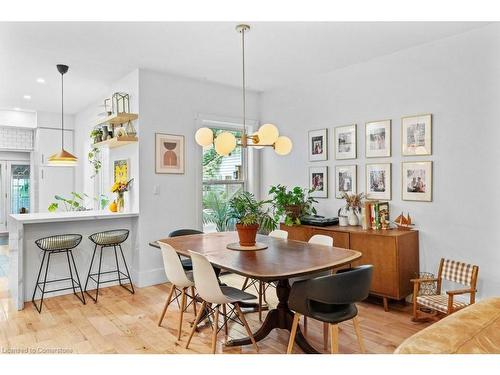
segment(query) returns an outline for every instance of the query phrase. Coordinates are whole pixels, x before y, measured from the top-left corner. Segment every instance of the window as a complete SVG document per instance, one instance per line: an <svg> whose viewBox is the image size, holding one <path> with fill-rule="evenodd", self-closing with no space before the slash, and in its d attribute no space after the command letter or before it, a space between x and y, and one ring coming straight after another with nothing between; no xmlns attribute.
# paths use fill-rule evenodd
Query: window
<svg viewBox="0 0 500 375"><path fill-rule="evenodd" d="M228 218L228 203L233 195L244 189L246 181L246 175L245 154L241 147L237 146L235 150L228 156L222 156L217 154L213 145L203 148L202 157L202 179L203 189L202 194L203 214L203 228L204 232L224 231L234 229L234 222ZM237 137L241 136L241 131L237 129L211 127L215 135L225 131L230 131Z"/></svg>

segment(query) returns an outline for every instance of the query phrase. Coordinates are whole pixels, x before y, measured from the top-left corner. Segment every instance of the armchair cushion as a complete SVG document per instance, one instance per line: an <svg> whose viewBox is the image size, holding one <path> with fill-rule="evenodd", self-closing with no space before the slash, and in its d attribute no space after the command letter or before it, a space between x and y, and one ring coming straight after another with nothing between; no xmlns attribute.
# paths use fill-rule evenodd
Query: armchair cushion
<svg viewBox="0 0 500 375"><path fill-rule="evenodd" d="M435 310L445 313L448 313L448 295L444 294L440 294L436 295L427 295L417 296L416 300L419 305ZM458 310L467 306L468 303L455 297L453 301L453 310Z"/></svg>

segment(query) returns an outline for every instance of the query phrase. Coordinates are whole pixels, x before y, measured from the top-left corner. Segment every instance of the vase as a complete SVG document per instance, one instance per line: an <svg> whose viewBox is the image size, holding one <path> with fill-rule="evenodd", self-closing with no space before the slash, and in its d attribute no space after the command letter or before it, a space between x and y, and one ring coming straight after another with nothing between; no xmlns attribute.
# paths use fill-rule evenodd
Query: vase
<svg viewBox="0 0 500 375"><path fill-rule="evenodd" d="M108 126L104 125L102 127L103 132L102 139L104 141L108 139L109 135L109 133Z"/></svg>
<svg viewBox="0 0 500 375"><path fill-rule="evenodd" d="M357 226L359 223L358 218L353 208L351 206L348 211L348 222L350 226Z"/></svg>
<svg viewBox="0 0 500 375"><path fill-rule="evenodd" d="M259 226L258 224L250 225L236 224L236 228L238 233L239 238L239 242L241 246L255 246L256 241L256 237Z"/></svg>
<svg viewBox="0 0 500 375"><path fill-rule="evenodd" d="M339 226L347 226L349 225L348 220L348 213L347 213L345 208L342 208L338 210Z"/></svg>
<svg viewBox="0 0 500 375"><path fill-rule="evenodd" d="M126 126L125 131L128 136L135 136L137 133L131 121L128 121L127 125Z"/></svg>
<svg viewBox="0 0 500 375"><path fill-rule="evenodd" d="M116 200L117 210L117 212L123 212L124 210L125 203L125 199L123 193L119 193Z"/></svg>

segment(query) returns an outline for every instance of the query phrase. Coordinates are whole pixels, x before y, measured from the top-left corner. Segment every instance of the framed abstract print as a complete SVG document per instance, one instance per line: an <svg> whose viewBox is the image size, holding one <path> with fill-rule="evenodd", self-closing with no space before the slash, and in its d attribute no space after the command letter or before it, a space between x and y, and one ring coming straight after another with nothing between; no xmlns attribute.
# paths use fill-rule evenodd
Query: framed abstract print
<svg viewBox="0 0 500 375"><path fill-rule="evenodd" d="M402 162L402 200L413 201L423 201L428 202L432 201L432 161L420 161L416 162Z"/></svg>
<svg viewBox="0 0 500 375"><path fill-rule="evenodd" d="M124 183L126 184L129 180L129 163L127 159L123 159L125 160L115 160L113 164L114 164L113 172L114 176L114 183Z"/></svg>
<svg viewBox="0 0 500 375"><path fill-rule="evenodd" d="M342 197L342 193L357 194L357 165L347 165L345 166L335 166L335 194L336 198L341 199Z"/></svg>
<svg viewBox="0 0 500 375"><path fill-rule="evenodd" d="M365 146L366 158L385 157L391 157L391 120L383 120L379 121L370 122L366 123L365 134L366 141Z"/></svg>
<svg viewBox="0 0 500 375"><path fill-rule="evenodd" d="M310 189L315 190L311 194L312 197L321 198L328 198L328 169L327 165L322 167L309 167L309 185Z"/></svg>
<svg viewBox="0 0 500 375"><path fill-rule="evenodd" d="M378 164L366 164L366 189L367 199L391 200L391 163L382 163Z"/></svg>
<svg viewBox="0 0 500 375"><path fill-rule="evenodd" d="M319 130L308 131L308 135L309 161L324 161L328 159L328 150L327 133L327 129L321 129Z"/></svg>
<svg viewBox="0 0 500 375"><path fill-rule="evenodd" d="M180 135L176 135L157 133L155 135L155 170L157 174L183 174L184 172L185 153L184 136Z"/></svg>
<svg viewBox="0 0 500 375"><path fill-rule="evenodd" d="M342 126L334 128L335 155L335 159L340 160L352 159L356 159L357 155L357 143L356 124L352 125Z"/></svg>
<svg viewBox="0 0 500 375"><path fill-rule="evenodd" d="M422 115L403 117L401 121L402 126L401 131L402 156L425 155L431 155L432 151L432 114L426 114Z"/></svg>

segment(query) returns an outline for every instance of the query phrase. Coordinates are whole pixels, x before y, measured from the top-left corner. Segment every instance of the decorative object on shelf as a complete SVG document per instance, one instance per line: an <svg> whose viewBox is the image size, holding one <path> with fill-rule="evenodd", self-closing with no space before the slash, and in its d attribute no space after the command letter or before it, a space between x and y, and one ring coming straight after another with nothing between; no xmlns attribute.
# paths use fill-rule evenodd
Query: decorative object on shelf
<svg viewBox="0 0 500 375"><path fill-rule="evenodd" d="M366 199L378 199L391 200L391 163L383 163L379 164L366 164Z"/></svg>
<svg viewBox="0 0 500 375"><path fill-rule="evenodd" d="M155 145L156 162L155 163L156 167L155 170L157 174L184 174L184 160L185 154L184 147L184 136L168 134L156 133L155 138L156 138Z"/></svg>
<svg viewBox="0 0 500 375"><path fill-rule="evenodd" d="M424 155L432 155L432 114L425 114L421 115L402 117L401 122L402 127L401 130L401 140L402 154L403 156Z"/></svg>
<svg viewBox="0 0 500 375"><path fill-rule="evenodd" d="M308 132L309 161L324 161L328 159L328 129L320 129L318 130L313 130Z"/></svg>
<svg viewBox="0 0 500 375"><path fill-rule="evenodd" d="M110 132L108 127L107 125L103 125L102 128L102 141L103 141L107 140L110 136Z"/></svg>
<svg viewBox="0 0 500 375"><path fill-rule="evenodd" d="M269 207L265 207L272 201L257 201L252 193L244 191L233 196L229 203L230 207L230 217L236 221L236 227L239 238L239 242L241 246L255 246L256 242L256 235L259 229L265 232L269 232L273 230L278 226L274 218L271 214Z"/></svg>
<svg viewBox="0 0 500 375"><path fill-rule="evenodd" d="M338 200L343 198L343 193L353 194L357 193L357 165L349 165L345 166L335 166L335 196Z"/></svg>
<svg viewBox="0 0 500 375"><path fill-rule="evenodd" d="M115 127L113 132L114 138L125 137L127 136L125 129L122 127Z"/></svg>
<svg viewBox="0 0 500 375"><path fill-rule="evenodd" d="M112 109L109 103L111 100L111 98L105 98L103 104L99 106L104 108L103 112L99 113L99 116L103 116L107 117L112 115Z"/></svg>
<svg viewBox="0 0 500 375"><path fill-rule="evenodd" d="M366 214L367 216L365 204L361 208L361 212L359 217L358 218L359 221L363 230L367 230L370 227L366 219Z"/></svg>
<svg viewBox="0 0 500 375"><path fill-rule="evenodd" d="M116 193L117 197L115 201L116 203L117 208L117 212L123 212L125 207L125 202L124 193L128 191L130 187L133 180L134 179L130 179L129 181L124 183L122 182L115 182L111 188L111 192Z"/></svg>
<svg viewBox="0 0 500 375"><path fill-rule="evenodd" d="M322 167L309 167L309 187L312 191L310 195L315 198L328 198L328 169L327 165Z"/></svg>
<svg viewBox="0 0 500 375"><path fill-rule="evenodd" d="M343 207L338 210L339 224L339 226L347 226L349 225L348 218L348 211L346 207Z"/></svg>
<svg viewBox="0 0 500 375"><path fill-rule="evenodd" d="M376 230L383 229L385 230L390 228L390 223L389 202L370 201L365 203L365 214L368 215L366 219L369 227Z"/></svg>
<svg viewBox="0 0 500 375"><path fill-rule="evenodd" d="M91 178L93 178L98 175L99 172L102 166L102 162L100 158L100 149L95 147L94 147L89 151L88 155L88 159L90 164L91 164L93 171Z"/></svg>
<svg viewBox="0 0 500 375"><path fill-rule="evenodd" d="M316 210L313 206L313 204L318 202L311 196L312 190L297 186L287 191L287 187L279 184L270 188L268 194L272 196L272 202L274 209L275 220L278 221L284 216L284 224L288 226L298 225L302 224L300 218L307 215L316 214Z"/></svg>
<svg viewBox="0 0 500 375"><path fill-rule="evenodd" d="M419 161L417 162L402 162L402 200L413 201L421 201L432 202L432 161Z"/></svg>
<svg viewBox="0 0 500 375"><path fill-rule="evenodd" d="M137 132L132 123L132 121L128 121L126 126L125 129L126 135L131 136L136 136Z"/></svg>
<svg viewBox="0 0 500 375"><path fill-rule="evenodd" d="M364 193L356 194L350 194L346 192L342 192L341 198L345 199L346 203L345 208L347 212L348 224L352 226L356 226L359 225L358 213L361 209L362 201L364 198Z"/></svg>
<svg viewBox="0 0 500 375"><path fill-rule="evenodd" d="M64 149L64 82L63 75L68 72L69 67L66 65L58 64L57 69L61 75L61 149L58 153L51 155L48 159L48 164L56 166L76 166L78 158Z"/></svg>
<svg viewBox="0 0 500 375"><path fill-rule="evenodd" d="M260 148L265 147L272 147L278 155L286 155L290 153L293 146L292 142L289 137L279 135L279 131L275 125L271 124L263 124L256 133L249 135L246 128L246 97L245 62L245 35L250 29L250 25L241 24L236 27L237 32L241 33L242 41L242 70L243 126L243 131L238 143L236 137L231 132L225 131L219 134L215 138L213 132L210 128L204 127L197 130L195 136L196 142L201 146L205 147L214 144L217 153L224 156L228 155L238 146L243 148L252 147Z"/></svg>
<svg viewBox="0 0 500 375"><path fill-rule="evenodd" d="M115 92L112 96L112 113L116 114L121 113L130 113L129 95L128 93L120 92Z"/></svg>
<svg viewBox="0 0 500 375"><path fill-rule="evenodd" d="M382 120L378 121L370 122L366 123L365 132L365 150L367 158L384 157L391 157L391 120Z"/></svg>
<svg viewBox="0 0 500 375"><path fill-rule="evenodd" d="M109 207L109 211L112 212L117 212L118 209L117 206L116 200L115 200L111 203L110 203Z"/></svg>
<svg viewBox="0 0 500 375"><path fill-rule="evenodd" d="M102 142L103 140L102 135L103 137L103 131L100 127L96 127L91 131L90 136L93 140L94 145L96 143Z"/></svg>
<svg viewBox="0 0 500 375"><path fill-rule="evenodd" d="M334 131L335 147L335 159L337 160L356 159L357 155L357 128L355 123L351 125L335 127Z"/></svg>
<svg viewBox="0 0 500 375"><path fill-rule="evenodd" d="M412 227L416 225L413 223L409 213L408 212L406 217L401 211L401 213L394 221L398 229L404 230L408 230L412 228Z"/></svg>
<svg viewBox="0 0 500 375"><path fill-rule="evenodd" d="M129 163L128 159L125 159L121 160L115 160L113 163L114 167L113 172L114 170L114 183L125 183L128 181L129 177Z"/></svg>

